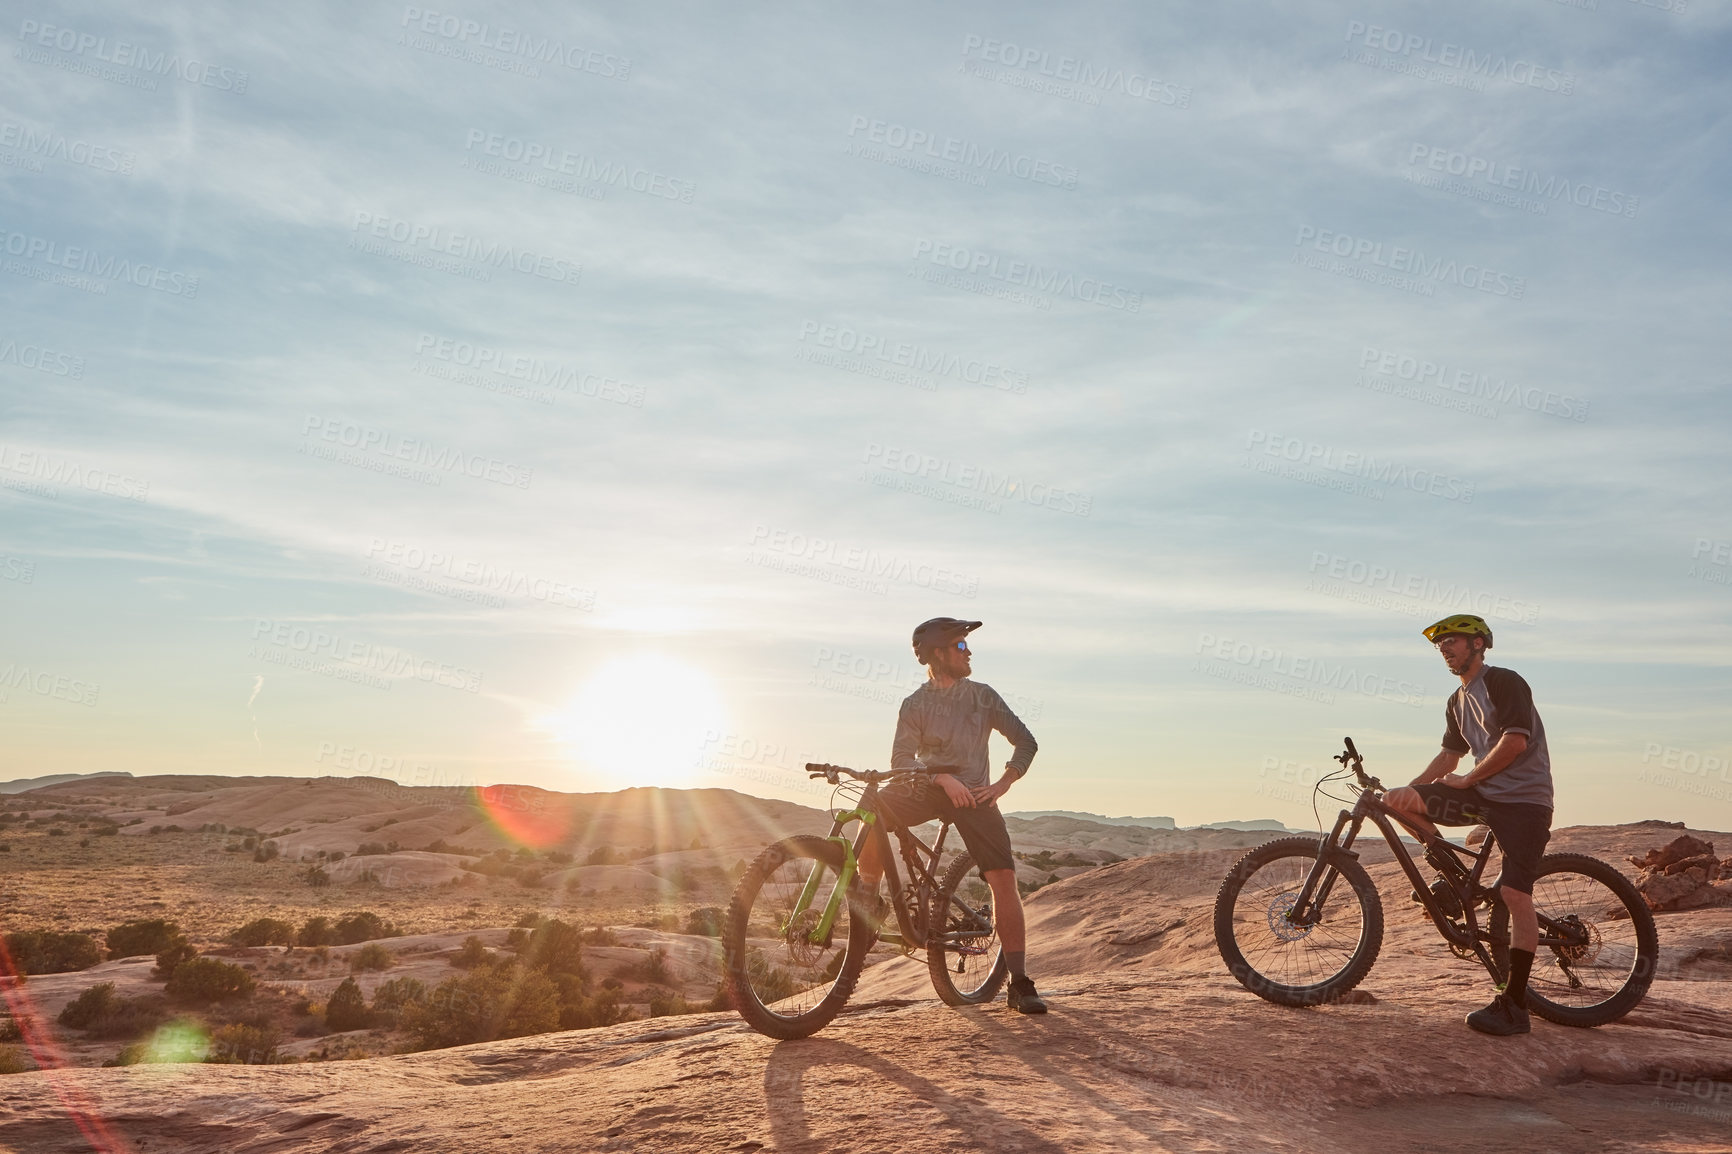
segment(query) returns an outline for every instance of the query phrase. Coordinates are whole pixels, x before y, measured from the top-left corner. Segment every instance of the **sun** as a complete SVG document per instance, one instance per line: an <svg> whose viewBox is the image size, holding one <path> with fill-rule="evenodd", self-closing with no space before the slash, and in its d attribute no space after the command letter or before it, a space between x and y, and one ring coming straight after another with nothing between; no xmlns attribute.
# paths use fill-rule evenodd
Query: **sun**
<svg viewBox="0 0 1732 1154"><path fill-rule="evenodd" d="M565 712L553 719L553 731L575 751L590 771L613 789L643 786L691 787L697 783L705 745L726 730L727 714L721 695L711 678L694 665L658 654L644 654L608 661L582 686Z"/></svg>

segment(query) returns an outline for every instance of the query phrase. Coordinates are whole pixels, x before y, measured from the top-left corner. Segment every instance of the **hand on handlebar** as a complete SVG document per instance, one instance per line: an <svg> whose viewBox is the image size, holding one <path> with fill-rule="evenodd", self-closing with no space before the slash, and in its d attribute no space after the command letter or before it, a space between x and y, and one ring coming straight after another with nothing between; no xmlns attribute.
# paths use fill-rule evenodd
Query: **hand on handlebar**
<svg viewBox="0 0 1732 1154"><path fill-rule="evenodd" d="M952 806L959 808L973 808L977 803L976 796L954 776L947 773L932 774L931 780L943 789Z"/></svg>

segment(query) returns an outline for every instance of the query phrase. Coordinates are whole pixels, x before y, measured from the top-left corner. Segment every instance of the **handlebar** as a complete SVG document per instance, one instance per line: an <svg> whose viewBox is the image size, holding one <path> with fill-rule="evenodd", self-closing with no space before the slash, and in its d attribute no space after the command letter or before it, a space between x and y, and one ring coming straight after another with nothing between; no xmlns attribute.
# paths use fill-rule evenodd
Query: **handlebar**
<svg viewBox="0 0 1732 1154"><path fill-rule="evenodd" d="M1351 768L1354 772L1361 788L1382 793L1385 788L1377 778L1367 774L1364 769L1362 755L1356 750L1352 737L1344 737L1344 752L1332 758L1345 767Z"/></svg>
<svg viewBox="0 0 1732 1154"><path fill-rule="evenodd" d="M824 763L806 763L805 767L810 778L824 778L830 785L839 785L841 775L870 784L882 783L896 778L941 771L935 768L894 770L887 771L871 770L862 771L843 766Z"/></svg>

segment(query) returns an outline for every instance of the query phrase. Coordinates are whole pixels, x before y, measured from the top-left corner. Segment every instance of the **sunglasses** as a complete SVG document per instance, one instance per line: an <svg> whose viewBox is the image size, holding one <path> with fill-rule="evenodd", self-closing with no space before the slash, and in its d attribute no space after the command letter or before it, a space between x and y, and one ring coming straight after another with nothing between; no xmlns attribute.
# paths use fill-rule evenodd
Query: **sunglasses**
<svg viewBox="0 0 1732 1154"><path fill-rule="evenodd" d="M965 640L958 640L955 644L955 648L960 652L966 654L972 653L971 652Z"/></svg>

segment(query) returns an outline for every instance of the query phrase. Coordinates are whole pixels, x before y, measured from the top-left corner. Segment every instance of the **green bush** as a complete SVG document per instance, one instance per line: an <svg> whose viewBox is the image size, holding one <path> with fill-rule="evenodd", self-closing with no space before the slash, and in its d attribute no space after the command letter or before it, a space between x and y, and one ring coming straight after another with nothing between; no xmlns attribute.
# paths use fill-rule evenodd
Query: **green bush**
<svg viewBox="0 0 1732 1154"><path fill-rule="evenodd" d="M166 991L170 996L191 1004L205 1004L249 997L254 991L256 983L250 974L240 967L210 957L195 957L176 966L167 983Z"/></svg>
<svg viewBox="0 0 1732 1154"><path fill-rule="evenodd" d="M232 1064L275 1064L283 1059L278 1052L280 1033L275 1025L262 1024L234 1023L217 1028L211 1035L209 1049L203 1061L209 1063Z"/></svg>
<svg viewBox="0 0 1732 1154"><path fill-rule="evenodd" d="M170 979L179 966L197 957L197 950L183 937L178 937L156 955L156 963L152 972L155 977L165 980Z"/></svg>
<svg viewBox="0 0 1732 1154"><path fill-rule="evenodd" d="M688 914L685 927L685 934L721 938L724 912L720 907L709 906L695 909Z"/></svg>
<svg viewBox="0 0 1732 1154"><path fill-rule="evenodd" d="M498 955L487 949L478 936L472 935L466 937L458 951L449 961L453 967L469 970L498 961Z"/></svg>
<svg viewBox="0 0 1732 1154"><path fill-rule="evenodd" d="M353 944L369 940L401 936L400 931L371 911L359 911L341 916L333 926L334 944Z"/></svg>
<svg viewBox="0 0 1732 1154"><path fill-rule="evenodd" d="M557 987L545 974L507 962L480 968L463 977L446 979L420 1004L404 1015L405 1024L418 1035L421 1045L428 1048L459 1045L548 1032L560 1027L560 1010Z"/></svg>
<svg viewBox="0 0 1732 1154"><path fill-rule="evenodd" d="M673 984L675 979L669 967L666 948L658 946L649 952L642 961L625 965L615 970L616 974L622 977L642 981L649 984L665 986Z"/></svg>
<svg viewBox="0 0 1732 1154"><path fill-rule="evenodd" d="M428 992L424 983L412 977L400 977L383 983L376 989L372 1004L372 1013L377 1023L389 1027L396 1026L404 1014L413 1007L424 1005L428 999Z"/></svg>
<svg viewBox="0 0 1732 1154"><path fill-rule="evenodd" d="M5 934L5 944L15 967L24 974L41 974L71 972L89 968L101 960L101 952L94 940L86 934L52 931L25 931Z"/></svg>
<svg viewBox="0 0 1732 1154"><path fill-rule="evenodd" d="M273 841L265 841L255 850L253 861L262 863L274 860L279 856L280 850L278 844Z"/></svg>
<svg viewBox="0 0 1732 1154"><path fill-rule="evenodd" d="M183 937L177 923L158 918L128 922L110 929L105 935L110 959L160 953L176 940Z"/></svg>
<svg viewBox="0 0 1732 1154"><path fill-rule="evenodd" d="M323 916L315 916L308 919L297 933L295 944L302 946L322 946L336 943L336 938L329 919Z"/></svg>
<svg viewBox="0 0 1732 1154"><path fill-rule="evenodd" d="M649 1017L681 1015L702 1012L706 1007L702 1005L690 1003L680 994L670 990L657 988L651 991L648 999Z"/></svg>
<svg viewBox="0 0 1732 1154"><path fill-rule="evenodd" d="M592 997L575 997L561 1007L559 1025L561 1029L587 1029L613 1025L630 1019L630 1011L621 1005L621 991L617 988L606 988Z"/></svg>
<svg viewBox="0 0 1732 1154"><path fill-rule="evenodd" d="M293 945L295 941L295 928L289 921L267 917L261 917L247 923L228 935L228 941L233 945L245 947L257 947L273 945Z"/></svg>
<svg viewBox="0 0 1732 1154"><path fill-rule="evenodd" d="M60 1024L84 1031L97 1038L132 1037L157 1026L165 1015L157 998L129 998L117 996L113 982L104 982L86 989L63 1009L56 1019Z"/></svg>
<svg viewBox="0 0 1732 1154"><path fill-rule="evenodd" d="M345 979L332 994L326 1005L325 1020L328 1027L334 1031L346 1031L367 1028L371 1023L371 1017L358 984L351 977Z"/></svg>
<svg viewBox="0 0 1732 1154"><path fill-rule="evenodd" d="M578 928L560 920L553 919L541 922L530 933L520 955L526 964L552 974L566 974L586 981L587 972L583 962L581 949L582 935Z"/></svg>
<svg viewBox="0 0 1732 1154"><path fill-rule="evenodd" d="M13 1074L30 1071L36 1068L18 1047L7 1045L0 1045L0 1075Z"/></svg>
<svg viewBox="0 0 1732 1154"><path fill-rule="evenodd" d="M382 971L388 969L395 964L396 958L388 949L377 942L364 945L350 957L350 967L352 971Z"/></svg>
<svg viewBox="0 0 1732 1154"><path fill-rule="evenodd" d="M302 875L305 881L313 888L323 888L331 885L331 879L327 870L321 865L314 864L308 867Z"/></svg>

